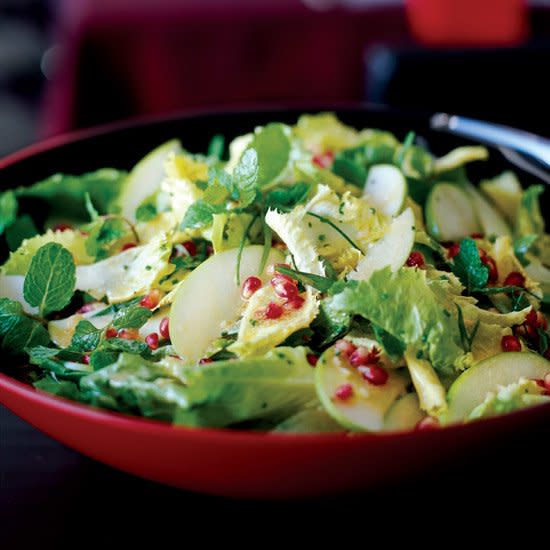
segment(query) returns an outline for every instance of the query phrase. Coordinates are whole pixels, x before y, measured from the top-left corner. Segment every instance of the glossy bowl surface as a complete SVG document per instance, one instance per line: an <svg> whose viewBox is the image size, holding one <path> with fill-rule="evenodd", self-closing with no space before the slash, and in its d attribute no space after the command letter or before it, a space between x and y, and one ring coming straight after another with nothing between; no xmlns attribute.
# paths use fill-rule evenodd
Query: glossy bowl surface
<svg viewBox="0 0 550 550"><path fill-rule="evenodd" d="M514 435L526 430L546 432L550 421L550 404L479 422L432 431L377 435L353 434L290 435L181 427L96 409L43 393L0 373L0 402L22 418L60 442L94 459L139 476L189 490L233 497L279 499L313 497L361 490L411 475L444 463L450 468L465 455L514 439ZM62 137L36 145L0 161L0 178L3 188L31 184L58 171L80 173L106 166L129 168L147 152L164 141L176 137L191 151L205 151L211 136L220 132L229 139L270 121L295 122L300 112L313 112L317 109L253 110L242 112L208 113L119 125ZM463 142L454 138L431 133L427 126L428 116L407 114L371 107L353 106L334 109L345 122L360 127L377 127L394 131L402 139L411 128L428 140L434 152L442 153ZM494 174L507 165L498 158L480 169L479 176Z"/></svg>

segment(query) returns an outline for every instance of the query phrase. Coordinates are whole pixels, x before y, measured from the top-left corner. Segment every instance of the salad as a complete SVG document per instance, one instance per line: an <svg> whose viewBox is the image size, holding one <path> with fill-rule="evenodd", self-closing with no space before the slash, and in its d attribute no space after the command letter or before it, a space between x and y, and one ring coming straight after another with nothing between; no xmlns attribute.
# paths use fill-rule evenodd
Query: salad
<svg viewBox="0 0 550 550"><path fill-rule="evenodd" d="M233 140L226 149L223 136L214 136L206 154L190 153L176 140L161 144L127 173L112 167L81 175L57 174L33 185L0 193L0 231L6 252L0 272L0 344L5 358L1 369L45 392L106 409L193 426L288 432L385 431L431 428L488 417L550 401L550 349L546 312L550 301L550 241L539 206L542 185L524 187L510 170L475 184L467 177L466 165L488 159L485 147L465 145L439 158L417 143L413 131L400 140L388 131L349 128L330 113L301 116L294 127L274 122Z"/></svg>

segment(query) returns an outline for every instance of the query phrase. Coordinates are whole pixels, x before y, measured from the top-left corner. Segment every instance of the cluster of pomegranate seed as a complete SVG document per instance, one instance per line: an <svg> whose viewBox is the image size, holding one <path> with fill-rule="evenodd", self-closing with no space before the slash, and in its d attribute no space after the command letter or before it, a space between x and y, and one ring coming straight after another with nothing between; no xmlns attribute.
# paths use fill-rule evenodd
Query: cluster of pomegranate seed
<svg viewBox="0 0 550 550"><path fill-rule="evenodd" d="M161 293L158 289L154 289L142 298L140 302L140 306L151 310L157 307L160 301L161 297Z"/></svg>
<svg viewBox="0 0 550 550"><path fill-rule="evenodd" d="M515 286L519 287L524 288L526 280L523 274L519 272L510 272L506 277L503 283L505 287L506 286Z"/></svg>
<svg viewBox="0 0 550 550"><path fill-rule="evenodd" d="M303 306L305 299L299 295L299 289L298 291L297 281L286 275L281 273L275 272L270 282L276 295L285 300L284 307L287 309L294 310L299 309Z"/></svg>
<svg viewBox="0 0 550 550"><path fill-rule="evenodd" d="M269 302L265 309L264 314L266 319L277 319L281 317L284 312L284 307L279 304L275 302Z"/></svg>
<svg viewBox="0 0 550 550"><path fill-rule="evenodd" d="M246 278L242 285L241 291L241 295L243 299L248 299L258 290L262 287L262 283L261 279L255 276L251 276Z"/></svg>
<svg viewBox="0 0 550 550"><path fill-rule="evenodd" d="M514 334L516 338L522 337L534 346L538 346L540 339L540 331L546 331L548 328L548 322L545 316L541 312L537 312L534 308L531 308L523 324L518 326L514 327ZM550 360L550 347L544 353L544 357Z"/></svg>
<svg viewBox="0 0 550 550"><path fill-rule="evenodd" d="M129 340L136 340L140 338L139 330L134 328L123 328L119 330L113 327L108 327L105 334L106 338L114 338L116 337ZM155 350L159 347L159 333L153 332L148 335L144 339L146 344L148 345L150 349Z"/></svg>
<svg viewBox="0 0 550 550"><path fill-rule="evenodd" d="M419 268L421 269L425 267L425 260L424 255L420 252L416 251L412 251L409 256L405 264L409 267L414 267Z"/></svg>
<svg viewBox="0 0 550 550"><path fill-rule="evenodd" d="M335 350L338 355L347 359L351 366L355 367L362 378L371 384L376 386L383 385L387 382L389 376L386 370L379 365L380 355L380 350L375 347L369 349L363 346L356 346L351 342L342 338L335 343Z"/></svg>
<svg viewBox="0 0 550 550"><path fill-rule="evenodd" d="M331 151L326 151L326 152L314 155L312 158L312 162L321 168L326 169L330 168L332 166L334 159L334 153Z"/></svg>

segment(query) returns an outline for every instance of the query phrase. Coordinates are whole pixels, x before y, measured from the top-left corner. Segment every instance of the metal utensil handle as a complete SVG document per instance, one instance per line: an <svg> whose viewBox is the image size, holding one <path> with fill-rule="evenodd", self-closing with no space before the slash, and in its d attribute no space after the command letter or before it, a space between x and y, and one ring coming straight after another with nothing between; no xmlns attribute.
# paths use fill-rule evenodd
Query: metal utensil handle
<svg viewBox="0 0 550 550"><path fill-rule="evenodd" d="M460 136L498 147L506 147L529 155L537 160L550 169L550 140L534 134L505 126L481 121L465 117L441 113L437 113L430 119L430 124L433 129L447 131Z"/></svg>

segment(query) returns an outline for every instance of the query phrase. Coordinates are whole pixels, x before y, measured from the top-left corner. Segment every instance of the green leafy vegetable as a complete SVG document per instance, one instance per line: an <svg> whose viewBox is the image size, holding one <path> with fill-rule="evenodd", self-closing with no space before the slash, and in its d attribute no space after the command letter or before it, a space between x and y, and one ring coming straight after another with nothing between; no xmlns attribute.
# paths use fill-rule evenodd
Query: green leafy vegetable
<svg viewBox="0 0 550 550"><path fill-rule="evenodd" d="M108 257L113 249L120 240L133 234L132 229L128 222L123 218L116 216L103 219L99 219L89 227L89 234L85 243L86 251L89 255L97 260L104 259Z"/></svg>
<svg viewBox="0 0 550 550"><path fill-rule="evenodd" d="M10 251L14 251L18 249L23 241L31 238L38 234L38 231L32 219L29 215L25 214L20 216L8 227L7 227L5 232L6 238Z"/></svg>
<svg viewBox="0 0 550 550"><path fill-rule="evenodd" d="M221 205L218 206L210 204L201 199L195 202L187 209L180 227L181 230L204 227L212 223L214 213L215 214L224 211L225 207Z"/></svg>
<svg viewBox="0 0 550 550"><path fill-rule="evenodd" d="M131 307L118 311L115 315L112 324L116 329L127 328L140 328L151 318L152 314L151 310L143 307Z"/></svg>
<svg viewBox="0 0 550 550"><path fill-rule="evenodd" d="M372 328L374 332L376 339L393 362L399 360L404 354L406 350L404 343L394 336L377 325L372 323Z"/></svg>
<svg viewBox="0 0 550 550"><path fill-rule="evenodd" d="M38 307L41 316L45 316L49 313L63 309L70 301L73 295L76 281L74 260L69 251L57 243L49 243L40 248L32 260L24 282L24 298L30 305Z"/></svg>
<svg viewBox="0 0 550 550"><path fill-rule="evenodd" d="M258 185L259 175L258 152L254 149L247 149L243 154L233 173L239 202L239 206L243 208L251 204L254 200L256 196L256 192Z"/></svg>
<svg viewBox="0 0 550 550"><path fill-rule="evenodd" d="M291 269L281 265L276 265L275 268L276 271L289 276L302 284L311 286L316 289L322 292L326 292L333 286L335 279L304 272Z"/></svg>
<svg viewBox="0 0 550 550"><path fill-rule="evenodd" d="M220 134L215 134L211 140L208 147L207 154L208 157L213 157L219 160L223 157L224 152L225 148L225 140L224 136Z"/></svg>
<svg viewBox="0 0 550 550"><path fill-rule="evenodd" d="M312 186L310 184L303 182L299 182L290 186L280 187L272 190L268 192L265 198L265 203L268 208L283 212L288 212L297 205L305 201L308 196Z"/></svg>
<svg viewBox="0 0 550 550"><path fill-rule="evenodd" d="M18 206L16 197L14 191L10 190L0 194L0 235L15 221L17 214Z"/></svg>
<svg viewBox="0 0 550 550"><path fill-rule="evenodd" d="M486 286L489 276L489 269L481 260L479 251L475 242L473 239L468 238L461 241L459 252L453 260L452 269L453 272L467 288L468 292L472 292L473 289L482 289Z"/></svg>
<svg viewBox="0 0 550 550"><path fill-rule="evenodd" d="M71 349L82 352L89 352L95 350L100 343L102 331L98 329L88 320L81 320L77 325L71 341Z"/></svg>

